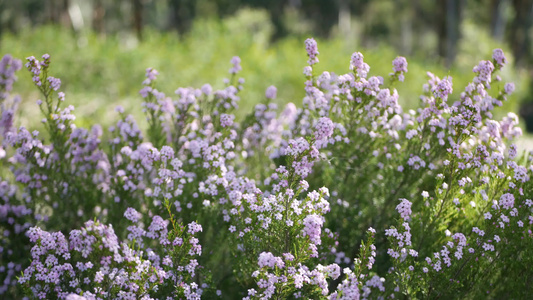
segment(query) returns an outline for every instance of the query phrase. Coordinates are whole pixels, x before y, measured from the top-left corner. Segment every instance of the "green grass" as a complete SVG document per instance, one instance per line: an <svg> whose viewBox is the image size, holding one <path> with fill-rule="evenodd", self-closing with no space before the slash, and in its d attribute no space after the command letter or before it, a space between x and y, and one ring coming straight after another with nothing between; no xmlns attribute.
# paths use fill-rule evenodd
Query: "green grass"
<svg viewBox="0 0 533 300"><path fill-rule="evenodd" d="M307 60L304 44L305 37L289 37L272 44L268 43L271 28L265 15L257 11L250 11L240 16L223 20L201 20L196 22L190 34L180 37L175 33L163 33L148 29L144 33L145 40L139 43L132 36L125 34L101 37L91 32L76 35L71 31L63 28L50 26L30 28L15 35L7 34L2 36L0 42L0 54L10 53L21 60L30 55L39 56L48 52L52 57L52 75L62 79L62 89L67 95L67 101L76 107L77 125L84 126L94 123L109 124L114 120L113 106L120 105L140 119L142 115L140 108L141 99L138 93L147 67L154 67L159 71L158 88L173 98L175 89L181 86L201 87L204 83L211 83L216 88L221 88L231 66L229 62L233 55L241 56L243 70L239 75L246 79L241 97L241 105L245 111L264 99L264 90L272 84L278 88L278 104L293 102L298 105L304 96L304 78L302 72ZM404 83L397 85L401 103L407 108L415 108L426 79L425 71L430 71L440 77L448 75L453 76L455 100L463 87L473 78L472 67L481 59L490 59L492 49L499 46L473 26L467 24L465 38L455 66L448 71L431 57L408 57L409 69ZM388 76L392 68L391 62L397 55L395 50L384 43L373 49L361 49L356 42L337 38L318 40L320 62L315 70L321 72L326 70L341 74L348 72L350 56L355 51L361 51L371 68L370 75ZM40 118L39 113L34 104L39 96L32 84L29 72L22 70L14 90L23 97L20 114L22 124L33 127ZM501 111L517 111L518 103L526 91L526 75L508 67L502 75L505 80L514 81L517 86L516 95ZM469 43L474 43L476 47L469 47ZM243 23L254 23L253 27Z"/></svg>

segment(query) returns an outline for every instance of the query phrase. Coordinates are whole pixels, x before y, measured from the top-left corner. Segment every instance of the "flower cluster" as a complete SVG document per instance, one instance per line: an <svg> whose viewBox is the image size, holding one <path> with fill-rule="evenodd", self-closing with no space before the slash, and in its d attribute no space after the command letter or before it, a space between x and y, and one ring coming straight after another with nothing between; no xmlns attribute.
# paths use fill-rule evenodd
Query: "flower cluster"
<svg viewBox="0 0 533 300"><path fill-rule="evenodd" d="M11 91L12 91L14 82L17 80L16 72L21 69L22 65L21 60L15 59L10 55L4 55L0 61L0 102L3 102L8 96Z"/></svg>
<svg viewBox="0 0 533 300"><path fill-rule="evenodd" d="M35 227L30 228L27 233L30 240L34 245L31 250L32 264L24 270L23 276L19 278L19 282L27 287L36 298L44 299L52 297L62 299L72 293L83 294L86 299L94 299L104 297L126 299L143 297L143 299L150 299L147 294L158 282L163 280L166 274L153 268L150 261L142 259L138 253L123 243L119 243L116 235L111 227L90 221L80 230L74 230L70 232L68 240L61 232L50 233Z"/></svg>
<svg viewBox="0 0 533 300"><path fill-rule="evenodd" d="M157 88L157 69L147 68L140 95L147 124L139 123L121 107L116 108L118 118L105 136L101 127L84 128L75 126L74 108L66 103L60 79L50 76L51 56L28 57L26 66L43 98L36 101L43 114L44 133L14 126L16 105L5 105L21 63L6 55L0 62L0 99L2 103L2 146L0 154L3 170L0 185L0 295L10 298L57 299L193 299L223 297L251 299L275 299L298 298L329 299L442 298L458 297L477 298L527 297L531 270L521 267L533 264L533 185L533 153L521 156L516 145L509 143L521 135L517 116L511 113L498 121L492 114L516 89L496 76L508 61L502 50L496 49L491 60L480 62L473 70L473 79L457 96L451 76L439 77L429 72L419 107L405 112L394 84L406 81L407 59L398 56L393 62L389 80L373 75L361 52L353 52L346 74L315 73L319 50L314 38L304 41L308 59L305 69L305 95L301 108L291 102L278 110L276 87L267 86L263 100L248 115L237 112L244 80L236 75L242 70L240 57L232 57L229 77L218 90L208 83L198 88L182 86L169 96Z"/></svg>
<svg viewBox="0 0 533 300"><path fill-rule="evenodd" d="M390 75L396 76L400 82L404 82L405 78L404 72L405 74L408 70L407 69L407 64L408 66L407 60L403 57L400 56L395 59L394 59L392 63L393 65L393 73Z"/></svg>
<svg viewBox="0 0 533 300"><path fill-rule="evenodd" d="M317 57L319 53L318 51L317 42L312 38L310 38L305 41L305 45L308 56L309 57L308 64L311 66L319 62L318 57Z"/></svg>
<svg viewBox="0 0 533 300"><path fill-rule="evenodd" d="M156 296L165 289L169 296L185 296L189 299L195 299L202 295L202 290L191 278L195 278L198 262L193 257L201 254L201 248L194 234L202 230L201 226L195 223L189 224L187 232L184 227L169 231L167 227L169 222L158 216L154 216L152 222L145 231L140 221L140 213L129 207L124 216L135 224L128 227L130 243L120 242L112 227L97 222L89 221L80 229L72 230L67 238L60 232L49 233L37 227L30 228L27 232L28 238L34 245L31 250L32 264L24 270L23 276L19 278L19 283L26 287L37 298L56 298L63 299L72 294L83 295L83 299L111 298L116 299L153 299L151 295ZM158 246L148 241L157 241ZM159 253L158 248L166 250Z"/></svg>

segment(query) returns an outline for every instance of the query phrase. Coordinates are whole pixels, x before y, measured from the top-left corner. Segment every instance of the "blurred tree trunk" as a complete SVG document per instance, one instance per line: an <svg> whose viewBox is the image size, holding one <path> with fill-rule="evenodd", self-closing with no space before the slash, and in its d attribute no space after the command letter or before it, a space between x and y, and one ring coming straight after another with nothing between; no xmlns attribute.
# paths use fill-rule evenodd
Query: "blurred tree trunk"
<svg viewBox="0 0 533 300"><path fill-rule="evenodd" d="M410 55L412 51L413 43L413 14L418 6L418 1L403 1L397 0L395 2L395 6L400 15L399 22L400 20L400 35L399 48L402 55Z"/></svg>
<svg viewBox="0 0 533 300"><path fill-rule="evenodd" d="M2 46L2 35L4 30L4 26L6 26L7 27L5 23L3 22L5 22L1 17L0 19L0 49ZM4 0L0 0L0 12L4 12L7 8L4 2Z"/></svg>
<svg viewBox="0 0 533 300"><path fill-rule="evenodd" d="M444 59L445 67L450 67L454 62L457 50L457 45L460 38L460 27L462 19L462 12L464 4L464 0L443 0L441 1L437 1L436 8L437 10L435 19L438 38L438 55Z"/></svg>
<svg viewBox="0 0 533 300"><path fill-rule="evenodd" d="M94 3L92 17L92 26L94 31L101 35L105 34L104 27L104 23L105 9L102 0L94 0Z"/></svg>
<svg viewBox="0 0 533 300"><path fill-rule="evenodd" d="M446 43L447 39L446 16L446 6L447 0L443 1L437 1L435 6L436 12L435 20L436 24L436 31L438 39L437 51L439 56L442 58L446 57Z"/></svg>
<svg viewBox="0 0 533 300"><path fill-rule="evenodd" d="M514 57L516 66L527 64L528 61L533 59L532 55L531 42L529 34L533 20L533 1L529 0L513 0L512 3L515 13L515 18L511 25L509 38Z"/></svg>
<svg viewBox="0 0 533 300"><path fill-rule="evenodd" d="M47 4L46 6L48 11L47 14L47 21L53 24L57 24L58 17L57 16L57 10L56 6L57 2L56 0L46 0Z"/></svg>
<svg viewBox="0 0 533 300"><path fill-rule="evenodd" d="M169 4L170 6L170 13L169 17L170 19L169 23L171 27L177 29L180 34L183 34L189 31L192 25L192 22L195 16L196 11L195 8L195 0L170 0Z"/></svg>
<svg viewBox="0 0 533 300"><path fill-rule="evenodd" d="M143 5L141 1L142 0L133 0L133 17L134 29L136 33L138 40L141 41L142 39L142 32L143 24L142 15Z"/></svg>
<svg viewBox="0 0 533 300"><path fill-rule="evenodd" d="M71 19L69 13L70 1L68 0L62 0L62 2L60 14L60 21L63 26L68 27L72 27L72 24Z"/></svg>
<svg viewBox="0 0 533 300"><path fill-rule="evenodd" d="M68 16L70 24L74 30L75 33L78 34L84 29L85 25L85 23L83 17L82 9L80 7L80 1L84 1L82 0L69 0L68 7Z"/></svg>
<svg viewBox="0 0 533 300"><path fill-rule="evenodd" d="M490 0L491 20L490 28L491 32L491 36L498 41L502 41L504 36L505 31L506 21L503 15L504 9L507 3L507 0Z"/></svg>
<svg viewBox="0 0 533 300"><path fill-rule="evenodd" d="M269 12L272 23L274 27L274 33L271 38L275 41L283 37L287 34L287 30L283 21L284 13L285 8L284 1L274 0L271 7L267 8Z"/></svg>
<svg viewBox="0 0 533 300"><path fill-rule="evenodd" d="M338 27L344 39L350 38L349 37L351 30L351 14L349 6L348 0L339 0L339 8L338 23Z"/></svg>
<svg viewBox="0 0 533 300"><path fill-rule="evenodd" d="M47 0L48 14L48 21L54 24L60 24L69 28L71 24L68 11L69 7L69 0Z"/></svg>

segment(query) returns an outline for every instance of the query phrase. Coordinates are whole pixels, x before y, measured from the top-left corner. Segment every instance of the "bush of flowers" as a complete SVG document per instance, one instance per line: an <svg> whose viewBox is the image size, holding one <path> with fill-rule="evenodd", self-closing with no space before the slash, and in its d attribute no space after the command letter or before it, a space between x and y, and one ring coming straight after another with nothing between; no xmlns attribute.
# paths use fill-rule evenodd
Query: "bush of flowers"
<svg viewBox="0 0 533 300"><path fill-rule="evenodd" d="M407 59L398 56L392 63L392 72L385 77L369 76L370 68L359 51L352 55L346 75L315 71L319 53L314 39L305 40L308 61L303 71L306 95L300 107L290 102L280 111L275 102L277 88L268 86L263 100L251 113L236 113L245 81L237 75L241 69L239 57L231 58L230 78L224 80L224 88L216 90L210 86L178 88L172 97L157 89L157 70L147 69L140 95L148 129L142 132L136 120L117 106L117 123L109 128L77 128L73 108L67 101L58 78L53 77L52 59L46 53L42 58L28 57L25 65L42 97L36 102L42 113L42 132L15 126L16 107L21 98L12 95L12 86L22 62L7 55L0 61L1 131L2 135L0 197L0 294L4 298L55 299L284 299L495 298L527 298L533 278L533 201L532 168L533 153L520 154L512 141L521 135L517 117L512 112L501 120L493 120L493 111L514 91L513 83L503 83L497 72L507 63L502 50L494 50L493 57L474 66L472 82L461 92L453 94L452 77L439 78L430 72L417 109L403 112L395 86L407 77Z"/></svg>

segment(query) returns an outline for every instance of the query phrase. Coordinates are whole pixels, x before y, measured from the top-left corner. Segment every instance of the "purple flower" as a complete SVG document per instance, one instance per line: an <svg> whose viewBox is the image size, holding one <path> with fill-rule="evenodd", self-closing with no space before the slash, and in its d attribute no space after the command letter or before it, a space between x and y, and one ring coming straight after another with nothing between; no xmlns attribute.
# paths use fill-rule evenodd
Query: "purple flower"
<svg viewBox="0 0 533 300"><path fill-rule="evenodd" d="M48 67L50 63L50 55L46 53L47 54L43 54L42 57L43 60L41 64L43 65L41 66Z"/></svg>
<svg viewBox="0 0 533 300"><path fill-rule="evenodd" d="M262 252L259 256L258 260L258 264L260 268L267 267L273 268L276 267L280 268L284 268L285 264L281 258L279 257L274 256L272 253L268 252Z"/></svg>
<svg viewBox="0 0 533 300"><path fill-rule="evenodd" d="M333 133L335 126L334 124L329 118L325 117L321 117L318 121L317 125L315 127L315 138L318 140L322 140L327 138L331 136Z"/></svg>
<svg viewBox="0 0 533 300"><path fill-rule="evenodd" d="M47 79L49 81L50 85L51 88L55 91L56 91L60 88L61 84L61 80L60 79L49 76Z"/></svg>
<svg viewBox="0 0 533 300"><path fill-rule="evenodd" d="M145 76L147 78L143 81L143 85L150 85L152 81L156 80L158 74L159 74L157 70L152 68L148 68L147 67L146 72Z"/></svg>
<svg viewBox="0 0 533 300"><path fill-rule="evenodd" d="M295 157L307 150L309 150L310 145L309 144L305 138L301 137L298 138L294 140L290 140L289 143L290 147L287 150L287 154L291 155Z"/></svg>
<svg viewBox="0 0 533 300"><path fill-rule="evenodd" d="M69 300L86 300L88 299L84 297L76 294L70 294L64 299Z"/></svg>
<svg viewBox="0 0 533 300"><path fill-rule="evenodd" d="M434 96L443 100L444 101L446 101L449 95L453 92L453 88L450 76L444 78L440 81L438 83L435 87L433 91Z"/></svg>
<svg viewBox="0 0 533 300"><path fill-rule="evenodd" d="M362 78L366 78L368 73L370 69L369 65L364 62L363 60L364 56L360 52L356 52L352 54L350 64L350 70L357 72L358 76Z"/></svg>
<svg viewBox="0 0 533 300"><path fill-rule="evenodd" d="M34 81L35 85L40 87L42 84L40 79L41 69L42 64L33 56L31 56L26 58L28 62L25 65L27 69L31 72L33 76L32 79Z"/></svg>
<svg viewBox="0 0 533 300"><path fill-rule="evenodd" d="M207 84L204 84L201 89L202 93L206 95L207 96L211 94L213 89L212 89L211 85Z"/></svg>
<svg viewBox="0 0 533 300"><path fill-rule="evenodd" d="M405 77L404 74L408 71L407 68L407 61L404 57L398 56L398 57L394 59L392 63L393 65L393 69L394 73L390 75L397 75L398 81L403 82Z"/></svg>
<svg viewBox="0 0 533 300"><path fill-rule="evenodd" d="M502 49L494 49L493 52L493 59L500 68L504 66L507 62L507 60Z"/></svg>
<svg viewBox="0 0 533 300"><path fill-rule="evenodd" d="M481 61L478 65L473 68L473 72L477 74L476 79L475 77L474 82L478 83L489 84L491 81L491 77L492 73L494 70L494 66L492 62L490 61Z"/></svg>
<svg viewBox="0 0 533 300"><path fill-rule="evenodd" d="M13 109L7 109L2 112L0 122L0 130L5 139L7 133L12 131L13 127L14 117L15 113Z"/></svg>
<svg viewBox="0 0 533 300"><path fill-rule="evenodd" d="M234 65L233 66L229 71L230 74L236 74L243 69L242 68L240 65L241 61L241 60L238 56L234 56L231 60L230 63Z"/></svg>
<svg viewBox="0 0 533 300"><path fill-rule="evenodd" d="M174 157L174 149L171 147L166 145L161 148L160 155L161 159L165 161L170 160L172 160Z"/></svg>
<svg viewBox="0 0 533 300"><path fill-rule="evenodd" d="M407 66L408 64L406 59L404 57L399 56L393 60L393 71L396 72L407 72Z"/></svg>
<svg viewBox="0 0 533 300"><path fill-rule="evenodd" d="M190 234L194 234L202 231L202 227L201 225L196 223L197 222L192 222L188 224L188 233Z"/></svg>
<svg viewBox="0 0 533 300"><path fill-rule="evenodd" d="M233 125L234 115L222 114L220 118L220 123L222 127L229 127Z"/></svg>
<svg viewBox="0 0 533 300"><path fill-rule="evenodd" d="M506 193L502 195L499 201L499 205L503 207L505 209L510 209L514 207L514 202L515 198L513 194L507 193Z"/></svg>
<svg viewBox="0 0 533 300"><path fill-rule="evenodd" d="M305 68L304 66L303 73L306 77L311 77L312 75L312 67L310 66L306 66Z"/></svg>
<svg viewBox="0 0 533 300"><path fill-rule="evenodd" d="M324 222L322 217L316 214L310 214L305 217L303 221L304 228L303 231L304 236L309 236L310 241L314 244L319 245L321 244L321 240L320 236L321 234L321 230L323 223Z"/></svg>
<svg viewBox="0 0 533 300"><path fill-rule="evenodd" d="M269 99L275 99L276 97L277 92L277 88L274 86L269 86L266 91L265 94L266 98Z"/></svg>
<svg viewBox="0 0 533 300"><path fill-rule="evenodd" d="M409 218L411 214L412 213L411 208L412 203L406 199L401 198L401 203L397 205L396 209L400 214L403 219L409 219Z"/></svg>
<svg viewBox="0 0 533 300"><path fill-rule="evenodd" d="M141 217L141 214L134 209L135 208L128 207L125 212L124 215L125 218L133 222L134 223L138 222Z"/></svg>
<svg viewBox="0 0 533 300"><path fill-rule="evenodd" d="M504 87L505 94L509 95L513 93L515 89L515 87L514 83L506 83Z"/></svg>
<svg viewBox="0 0 533 300"><path fill-rule="evenodd" d="M20 70L22 66L21 60L14 59L9 55L5 55L0 61L0 90L4 89L5 93L0 93L0 101L6 98L8 93L12 90L13 84L17 79L17 76L15 76L16 71Z"/></svg>
<svg viewBox="0 0 533 300"><path fill-rule="evenodd" d="M308 64L311 66L319 62L318 57L319 51L318 53L317 43L313 38L309 38L305 41L305 45L307 53L309 57Z"/></svg>

